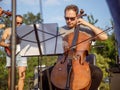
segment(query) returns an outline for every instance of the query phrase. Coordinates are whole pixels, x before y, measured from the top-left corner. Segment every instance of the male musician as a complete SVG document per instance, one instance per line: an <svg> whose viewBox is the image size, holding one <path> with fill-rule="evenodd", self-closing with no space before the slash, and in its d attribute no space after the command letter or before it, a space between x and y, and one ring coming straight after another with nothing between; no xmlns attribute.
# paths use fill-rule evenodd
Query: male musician
<svg viewBox="0 0 120 90"><path fill-rule="evenodd" d="M26 57L22 57L18 54L17 53L16 60L16 64L18 71L19 80L18 81L18 90L23 90L24 87L25 73L27 65L27 58ZM11 32L12 29L10 28L8 28L4 30L6 31L3 32L2 39L0 41L0 46L1 46L9 48L10 47L10 43L11 39L10 41L11 35L12 30ZM6 55L6 66L8 69L8 90L10 90L10 81L11 83L10 79L11 75L10 77L11 73L11 62L12 64L10 56ZM23 17L21 15L17 15L16 18L16 26L18 27L22 24L23 20ZM17 45L16 46L16 52L19 52L20 48L20 47L19 43L21 42L19 42L17 43L18 40L16 40Z"/></svg>
<svg viewBox="0 0 120 90"><path fill-rule="evenodd" d="M60 30L59 30L61 34L64 33L66 34L63 34L63 38L70 33L74 31L75 27L78 25L80 25L80 32L84 32L90 35L90 37L94 37L95 35L100 34L99 35L93 39L98 40L106 40L108 37L106 33L98 34L100 33L102 32L102 30L87 22L83 19L82 18L78 18L79 9L78 8L76 5L69 5L65 8L64 13L64 17L66 21L66 24L68 24L60 28ZM97 67L93 65L90 65L91 73L92 83L89 90L97 90L97 89L101 82L102 78L103 75L101 70ZM67 43L65 40L63 43L65 48L67 47Z"/></svg>

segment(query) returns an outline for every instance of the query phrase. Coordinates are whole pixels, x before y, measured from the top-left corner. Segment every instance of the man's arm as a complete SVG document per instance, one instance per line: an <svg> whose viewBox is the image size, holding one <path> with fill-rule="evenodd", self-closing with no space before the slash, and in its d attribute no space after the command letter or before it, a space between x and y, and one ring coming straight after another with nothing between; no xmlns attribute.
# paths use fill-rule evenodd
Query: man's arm
<svg viewBox="0 0 120 90"><path fill-rule="evenodd" d="M98 35L98 36L96 37L97 40L106 40L108 37L107 34L105 32L103 32L103 30L101 30L101 29L87 22L86 21L80 18L78 19L78 24L81 24L86 26L89 27L95 33L95 35ZM101 32L102 32L102 33ZM101 33L101 34L100 34ZM98 34L99 34L99 35Z"/></svg>
<svg viewBox="0 0 120 90"><path fill-rule="evenodd" d="M9 44L5 43L5 40L1 40L0 42L0 46L5 47L9 47Z"/></svg>
<svg viewBox="0 0 120 90"><path fill-rule="evenodd" d="M11 46L7 43L5 43L5 41L9 35L8 31L9 33L9 28L5 29L5 31L3 33L2 37L0 41L0 46L4 47L8 47Z"/></svg>

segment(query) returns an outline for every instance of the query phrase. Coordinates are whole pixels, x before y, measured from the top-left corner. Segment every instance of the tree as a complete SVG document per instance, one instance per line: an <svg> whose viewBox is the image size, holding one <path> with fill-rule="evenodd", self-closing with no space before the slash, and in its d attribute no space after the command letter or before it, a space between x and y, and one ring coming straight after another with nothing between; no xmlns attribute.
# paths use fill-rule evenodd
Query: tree
<svg viewBox="0 0 120 90"><path fill-rule="evenodd" d="M27 25L38 23L40 23L42 20L39 12L37 15L32 14L34 13L29 12L28 13L23 15L23 22Z"/></svg>
<svg viewBox="0 0 120 90"><path fill-rule="evenodd" d="M12 26L11 25L11 16L3 15L2 14L0 21L0 23L4 23L5 24L5 28L8 27Z"/></svg>
<svg viewBox="0 0 120 90"><path fill-rule="evenodd" d="M5 68L5 62L6 64L5 55L5 51L4 53L1 49L0 51L0 90L6 90L7 86L7 70Z"/></svg>
<svg viewBox="0 0 120 90"><path fill-rule="evenodd" d="M94 15L88 15L87 18L89 22L90 23L94 25L98 22L98 19L96 19L92 16Z"/></svg>
<svg viewBox="0 0 120 90"><path fill-rule="evenodd" d="M93 47L92 49L91 47L91 53L94 53L96 57L96 64L100 69L101 67L101 69L103 72L103 80L99 88L101 90L107 90L111 89L109 87L109 83L110 82L106 83L106 78L109 78L109 73L105 70L108 69L109 69L111 65L115 63L116 54L115 49L115 40L114 33L110 34L107 36L109 37L108 40L104 41L96 41L94 46ZM92 24L96 24L98 21L98 19L95 20L93 16L94 15L89 15L88 17L88 21ZM111 20L111 24L113 27L113 23Z"/></svg>

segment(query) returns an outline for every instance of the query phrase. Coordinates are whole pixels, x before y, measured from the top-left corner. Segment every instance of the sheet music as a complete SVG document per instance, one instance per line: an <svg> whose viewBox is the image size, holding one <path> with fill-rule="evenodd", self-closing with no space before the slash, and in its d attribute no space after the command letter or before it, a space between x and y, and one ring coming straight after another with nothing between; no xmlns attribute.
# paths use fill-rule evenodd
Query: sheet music
<svg viewBox="0 0 120 90"><path fill-rule="evenodd" d="M61 54L63 53L62 38L58 31L58 27L57 23L49 23L47 24L42 24L44 25L38 24L36 24L37 30L39 36L40 46L42 53L42 55L54 55ZM17 30L17 33L18 35L21 39L21 50L20 54L23 56L36 56L40 55L37 42L35 34L34 26L32 25L24 25L20 26Z"/></svg>

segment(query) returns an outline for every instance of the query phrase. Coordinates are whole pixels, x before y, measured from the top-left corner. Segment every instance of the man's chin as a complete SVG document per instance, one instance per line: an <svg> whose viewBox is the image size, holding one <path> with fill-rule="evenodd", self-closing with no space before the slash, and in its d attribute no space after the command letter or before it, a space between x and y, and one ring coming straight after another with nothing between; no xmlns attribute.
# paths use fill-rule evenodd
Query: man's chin
<svg viewBox="0 0 120 90"><path fill-rule="evenodd" d="M70 29L73 28L73 25L68 25L68 29L69 27Z"/></svg>

